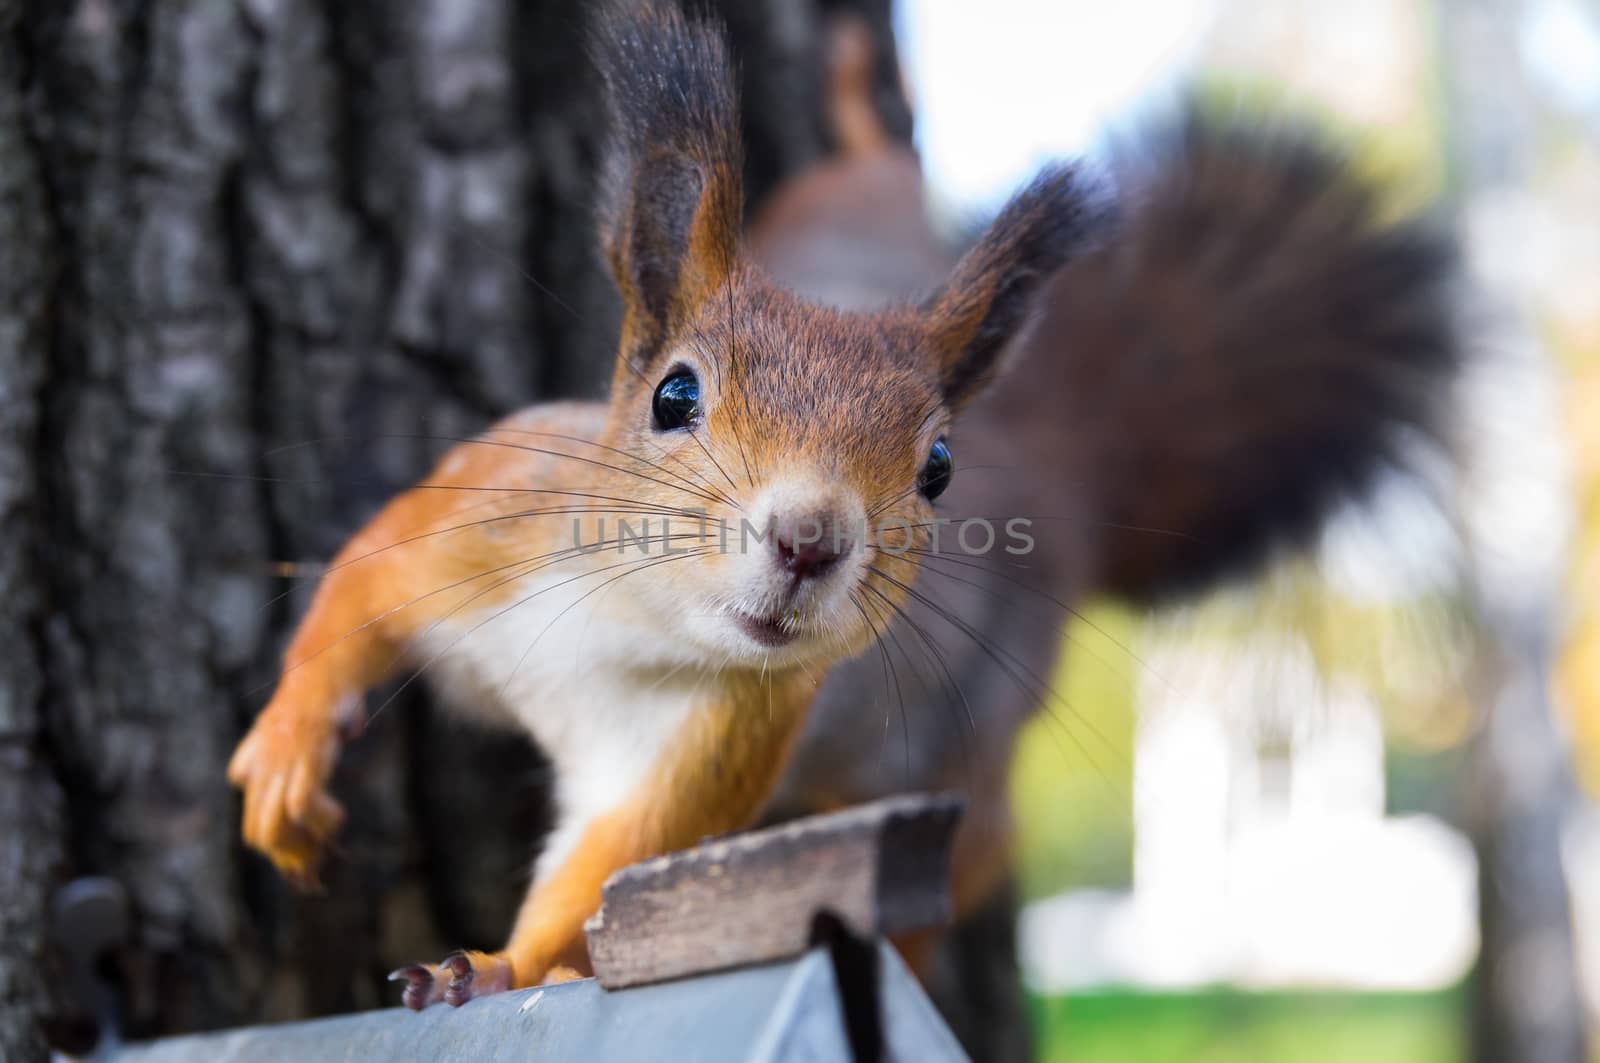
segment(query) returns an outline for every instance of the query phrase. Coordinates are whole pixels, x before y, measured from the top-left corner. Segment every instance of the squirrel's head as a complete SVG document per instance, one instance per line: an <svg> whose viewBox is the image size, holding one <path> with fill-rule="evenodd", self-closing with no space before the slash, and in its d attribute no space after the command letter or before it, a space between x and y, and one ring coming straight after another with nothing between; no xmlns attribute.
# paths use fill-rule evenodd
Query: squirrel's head
<svg viewBox="0 0 1600 1063"><path fill-rule="evenodd" d="M613 129L600 198L601 243L623 298L624 312L606 442L654 470L632 487L642 501L665 510L706 511L705 525L686 515L673 519L669 548L692 550L694 559L662 566L634 584L672 630L731 663L780 664L834 658L861 650L891 619L929 542L934 500L954 475L955 461L945 441L953 417L987 382L1010 339L1026 319L1032 294L1082 241L1094 217L1071 170L1049 169L1009 204L958 265L945 287L920 305L877 313L848 313L810 304L774 286L741 254L742 193L738 109L720 32L668 8L647 5L601 23L596 56L608 89Z"/></svg>

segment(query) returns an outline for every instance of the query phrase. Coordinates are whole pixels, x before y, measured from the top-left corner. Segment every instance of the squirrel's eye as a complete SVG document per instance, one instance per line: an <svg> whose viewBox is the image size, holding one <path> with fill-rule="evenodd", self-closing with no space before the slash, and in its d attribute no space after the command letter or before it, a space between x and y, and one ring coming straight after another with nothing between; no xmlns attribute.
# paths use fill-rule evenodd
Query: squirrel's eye
<svg viewBox="0 0 1600 1063"><path fill-rule="evenodd" d="M698 417L700 392L698 378L692 370L678 369L661 381L654 393L652 408L654 427L661 431L686 428Z"/></svg>
<svg viewBox="0 0 1600 1063"><path fill-rule="evenodd" d="M954 469L953 458L945 440L940 439L935 442L925 463L918 475L917 482L918 490L930 502L946 490L953 476Z"/></svg>

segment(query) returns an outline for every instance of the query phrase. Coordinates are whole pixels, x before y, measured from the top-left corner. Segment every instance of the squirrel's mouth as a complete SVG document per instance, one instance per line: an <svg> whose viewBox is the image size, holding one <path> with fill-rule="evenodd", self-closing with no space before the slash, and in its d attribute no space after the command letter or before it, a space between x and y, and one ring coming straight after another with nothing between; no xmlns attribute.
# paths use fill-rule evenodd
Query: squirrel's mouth
<svg viewBox="0 0 1600 1063"><path fill-rule="evenodd" d="M798 614L787 612L766 616L758 616L738 611L732 614L737 626L749 638L765 647L775 648L787 645L797 640L800 636L797 623Z"/></svg>

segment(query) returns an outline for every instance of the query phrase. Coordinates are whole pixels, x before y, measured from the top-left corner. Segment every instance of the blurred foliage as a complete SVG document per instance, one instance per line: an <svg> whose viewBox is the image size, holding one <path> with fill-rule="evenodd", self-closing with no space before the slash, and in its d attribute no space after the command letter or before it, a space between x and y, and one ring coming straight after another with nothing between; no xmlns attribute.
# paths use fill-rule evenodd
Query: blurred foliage
<svg viewBox="0 0 1600 1063"><path fill-rule="evenodd" d="M1380 218L1402 218L1434 208L1446 188L1448 175L1444 147L1430 107L1407 113L1399 124L1373 126L1355 119L1315 97L1304 95L1274 75L1233 68L1216 67L1202 72L1195 81L1201 103L1211 113L1252 116L1268 126L1279 121L1322 138L1344 151L1354 172L1382 195Z"/></svg>
<svg viewBox="0 0 1600 1063"><path fill-rule="evenodd" d="M1447 182L1446 124L1441 121L1442 86L1435 58L1436 17L1430 0L1381 0L1331 5L1318 0L1283 0L1269 5L1249 0L1216 0L1212 31L1204 46L1203 79L1207 85L1226 86L1228 94L1242 90L1269 113L1286 111L1318 121L1336 141L1349 145L1356 168L1386 188L1395 210L1410 211L1435 201Z"/></svg>
<svg viewBox="0 0 1600 1063"><path fill-rule="evenodd" d="M1264 633L1285 646L1305 649L1324 690L1343 684L1361 691L1378 705L1385 724L1385 744L1402 754L1431 754L1462 747L1479 720L1469 696L1468 673L1476 643L1468 605L1447 590L1433 590L1398 600L1373 599L1337 590L1314 563L1283 562L1259 581L1219 591L1197 605L1154 618L1149 629L1151 640L1189 650L1204 650L1225 668L1233 665L1229 659L1256 652L1251 639ZM1183 675L1167 676L1181 684Z"/></svg>
<svg viewBox="0 0 1600 1063"><path fill-rule="evenodd" d="M1574 557L1571 636L1557 676L1560 699L1570 716L1582 782L1591 796L1600 799L1600 336L1590 334L1588 348L1570 359L1569 423L1573 442L1574 472L1578 490L1579 528ZM1593 327L1600 332L1600 311ZM1600 184L1600 164L1596 165L1596 181Z"/></svg>
<svg viewBox="0 0 1600 1063"><path fill-rule="evenodd" d="M1135 719L1133 701L1142 665L1131 648L1139 628L1135 614L1108 604L1086 609L1066 630L1066 648L1051 682L1054 696L1021 737L1011 779L1017 821L1015 842L1021 893L1027 901L1075 887L1117 887L1131 884L1133 834L1131 797Z"/></svg>

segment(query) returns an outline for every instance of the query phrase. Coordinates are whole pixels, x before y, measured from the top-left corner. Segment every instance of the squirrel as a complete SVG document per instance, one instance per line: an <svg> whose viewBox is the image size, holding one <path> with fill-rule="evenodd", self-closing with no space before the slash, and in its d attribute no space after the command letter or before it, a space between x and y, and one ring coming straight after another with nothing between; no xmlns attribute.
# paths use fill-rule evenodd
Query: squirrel
<svg viewBox="0 0 1600 1063"><path fill-rule="evenodd" d="M593 42L612 117L598 197L599 242L624 301L618 353L607 402L542 404L512 415L445 454L428 478L389 502L332 560L286 650L277 689L229 761L229 780L243 790L242 835L295 883L314 884L318 859L343 817L326 784L341 745L361 730L363 693L403 667L426 673L452 705L483 720L525 729L552 762L556 817L503 950L462 952L394 972L412 1009L570 977L588 970L582 928L612 870L749 824L766 804L824 672L867 646L920 567L917 554L887 541L927 547L935 497L951 482L950 423L987 385L1043 282L1095 238L1104 214L1070 165L1047 168L1003 209L933 296L878 311L844 311L805 300L774 285L743 251L739 112L723 37L711 22L653 2L599 16Z"/></svg>
<svg viewBox="0 0 1600 1063"><path fill-rule="evenodd" d="M1149 604L1199 590L1309 539L1338 504L1363 496L1408 434L1444 431L1460 351L1450 299L1454 267L1450 245L1424 222L1386 217L1376 192L1315 135L1191 109L1153 133L1119 174L1114 206L1073 168L1048 168L958 258L928 227L915 154L871 126L869 48L847 27L836 45L834 96L842 153L778 190L742 241L738 112L721 35L712 25L653 3L601 18L594 45L613 119L599 197L599 240L623 297L624 317L609 402L536 405L453 449L424 482L394 500L335 557L288 649L278 688L228 767L244 794L243 835L293 881L307 885L343 814L325 786L340 745L360 732L362 692L403 668L422 671L458 710L530 732L554 764L558 816L505 949L400 969L404 1003L416 1009L585 971L581 929L610 870L714 833L911 789L960 789L968 798L953 863L958 918L984 906L1009 874L1006 773L1020 728L1048 702L1063 610L1097 593ZM984 559L930 553L934 516L1035 517L1028 556ZM891 693L874 642L914 660L928 648L927 679ZM899 553L871 535L891 518L910 528L915 547ZM931 938L900 944L924 971ZM654 544L647 557L629 543L630 529ZM771 533L737 548L745 525Z"/></svg>
<svg viewBox="0 0 1600 1063"><path fill-rule="evenodd" d="M1434 219L1391 214L1378 184L1358 177L1336 143L1293 115L1218 115L1218 107L1192 102L1135 130L1111 165L1118 216L1104 234L1048 281L1036 300L1037 319L1009 352L1004 372L963 410L948 435L950 448L982 473L956 477L939 508L954 517L1032 515L1028 556L924 557L916 586L879 640L898 676L876 652L845 661L828 674L766 817L779 820L910 790L960 790L968 801L956 838L952 883L958 922L986 909L1010 878L1009 768L1021 728L1043 710L1070 717L1052 688L1068 611L1099 594L1142 607L1164 604L1260 569L1276 554L1308 543L1339 505L1360 500L1385 470L1404 466L1417 436L1449 448L1452 385L1464 359L1454 304L1459 272L1453 244ZM930 225L915 152L886 135L862 134L871 53L863 27L841 19L830 78L840 152L779 188L751 224L751 254L781 282L810 297L863 309L893 305L928 289L954 258ZM970 977L971 959L931 971L934 937L909 943L915 970L948 981Z"/></svg>

